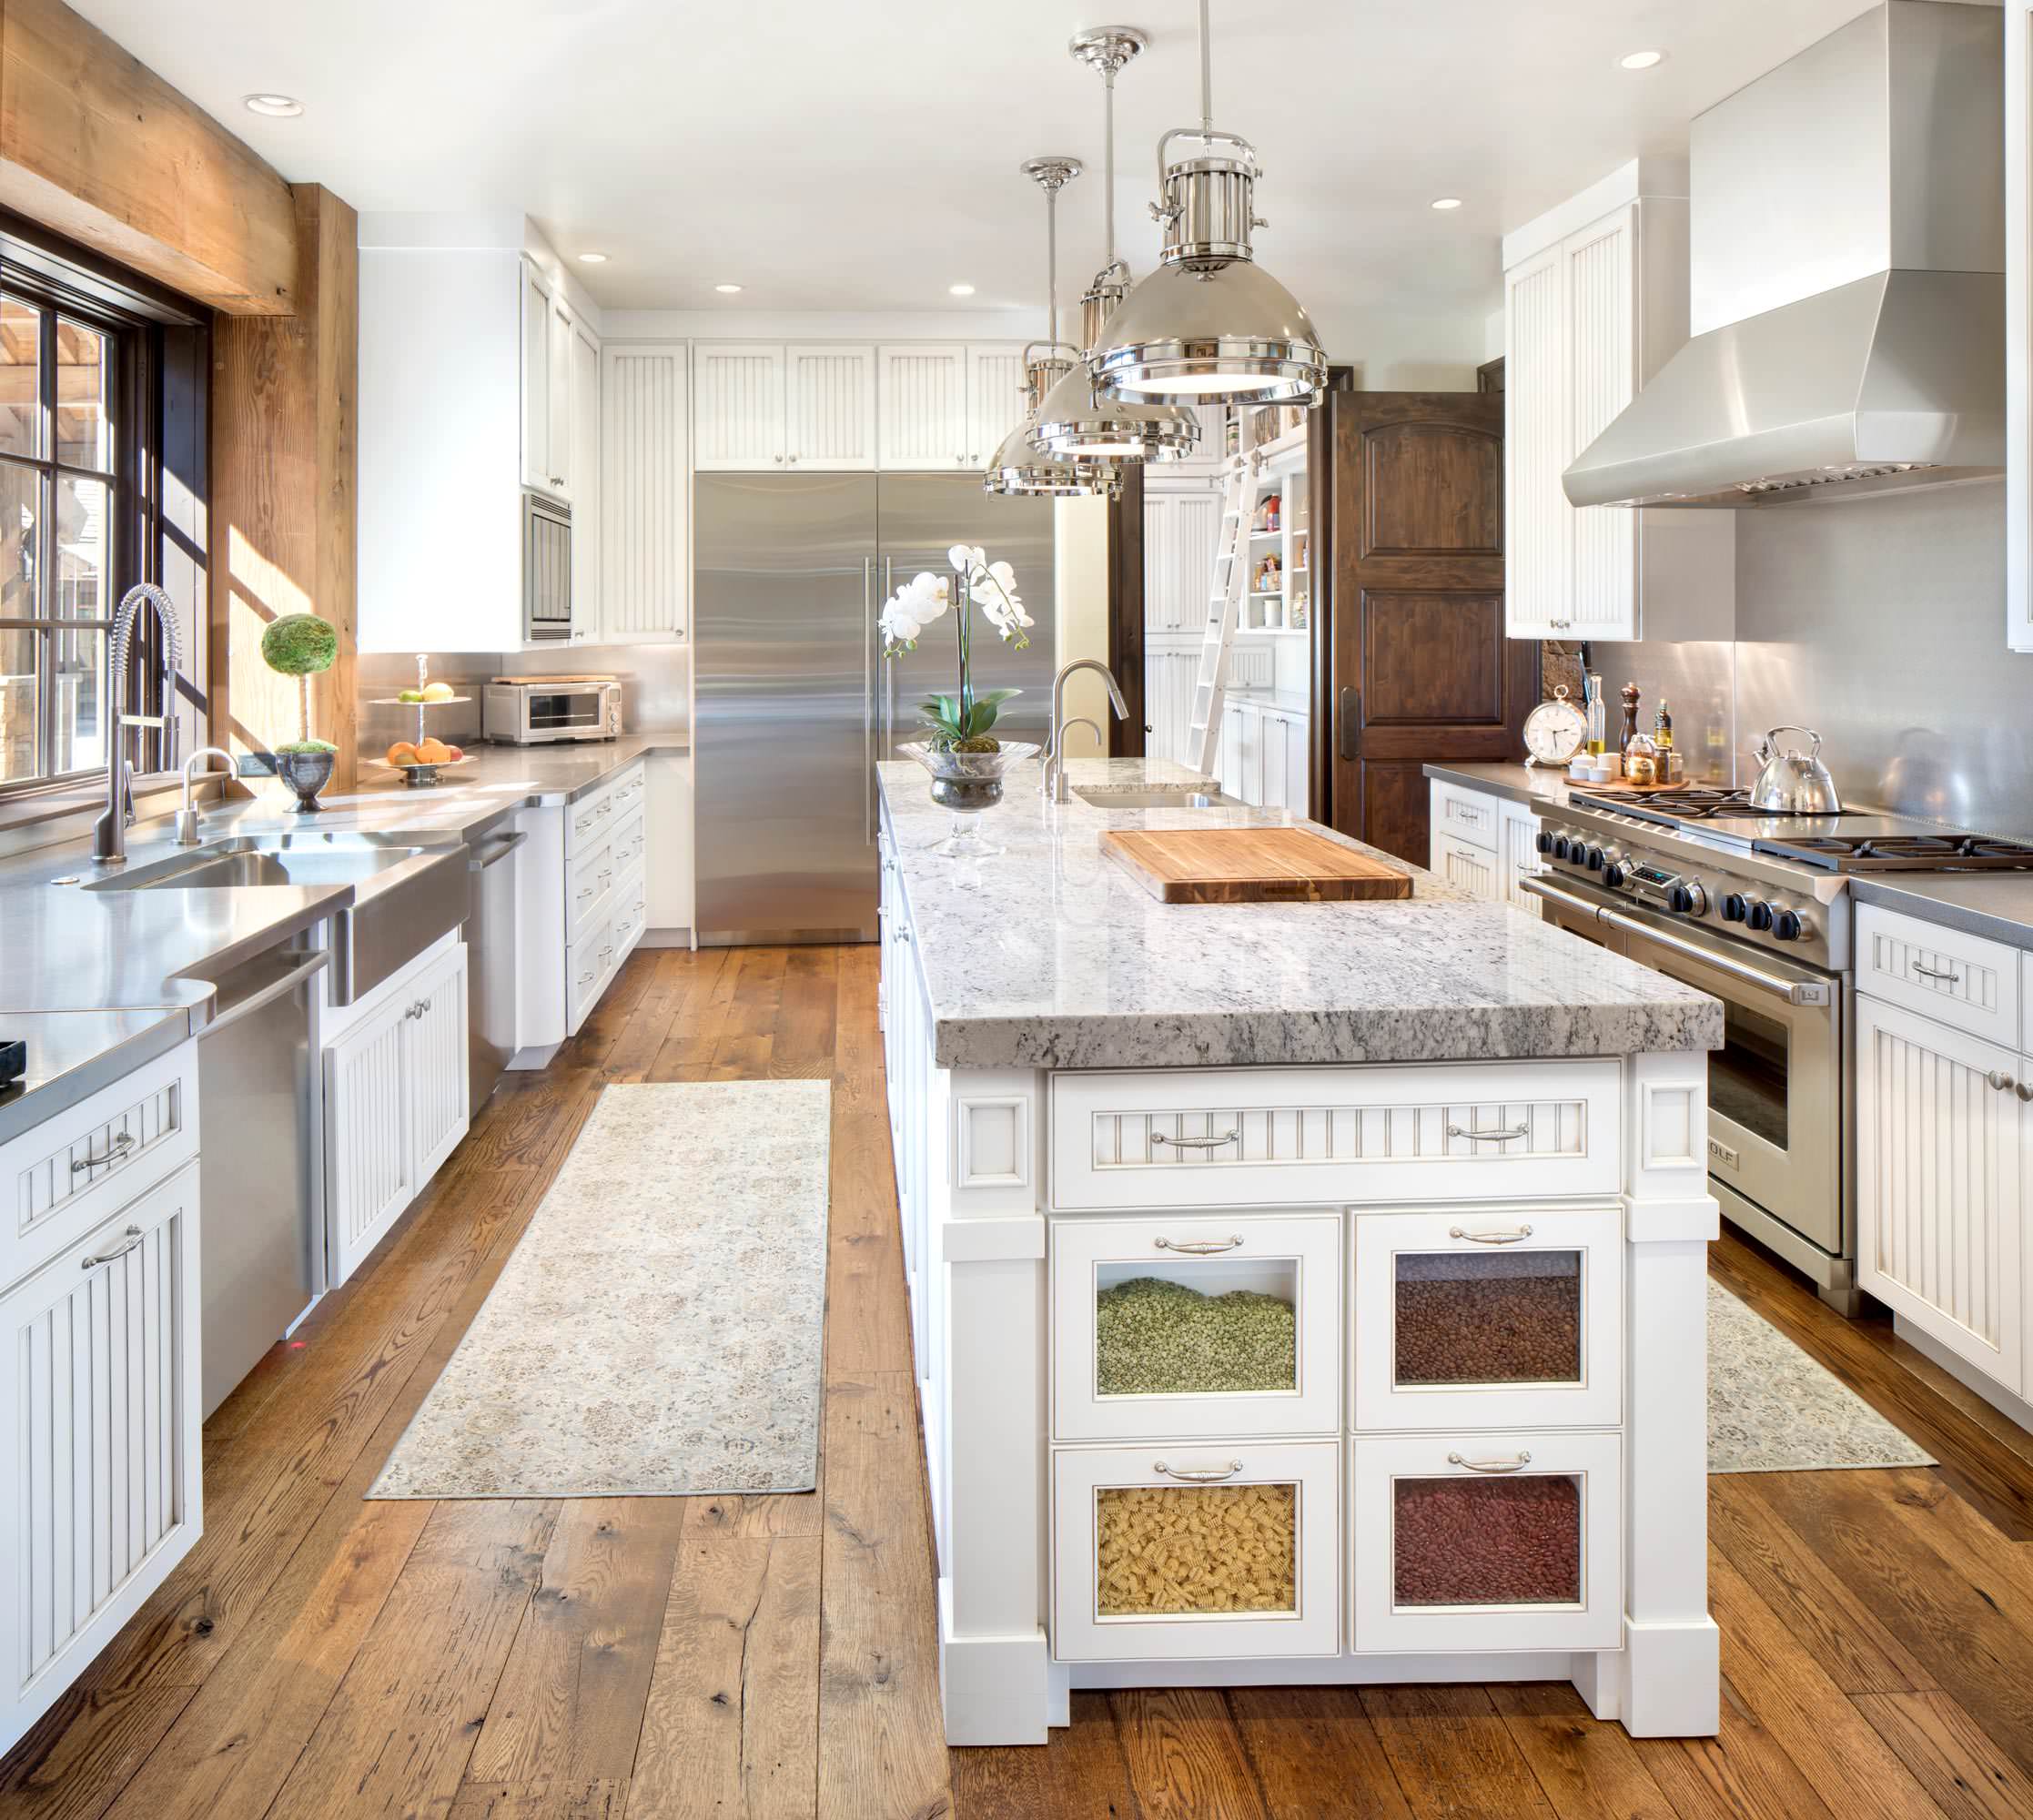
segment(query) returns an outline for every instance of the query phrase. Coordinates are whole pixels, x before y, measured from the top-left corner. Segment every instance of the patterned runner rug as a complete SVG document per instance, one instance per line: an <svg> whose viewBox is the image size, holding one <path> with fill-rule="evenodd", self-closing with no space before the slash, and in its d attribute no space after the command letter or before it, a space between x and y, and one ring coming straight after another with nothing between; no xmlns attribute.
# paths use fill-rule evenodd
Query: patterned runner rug
<svg viewBox="0 0 2033 1820"><path fill-rule="evenodd" d="M1709 1282L1709 1471L1713 1473L1926 1466L1938 1463L1755 1310L1712 1279Z"/></svg>
<svg viewBox="0 0 2033 1820"><path fill-rule="evenodd" d="M816 1486L828 1199L830 1084L823 1080L608 1086L491 1291L368 1494L371 1498L538 1498L799 1491Z"/></svg>

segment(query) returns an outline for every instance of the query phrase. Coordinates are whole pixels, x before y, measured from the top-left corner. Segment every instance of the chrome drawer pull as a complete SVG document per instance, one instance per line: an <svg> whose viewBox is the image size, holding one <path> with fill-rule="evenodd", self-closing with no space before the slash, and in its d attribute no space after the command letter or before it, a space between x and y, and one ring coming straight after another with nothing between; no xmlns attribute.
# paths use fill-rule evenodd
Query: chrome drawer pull
<svg viewBox="0 0 2033 1820"><path fill-rule="evenodd" d="M1520 1242L1530 1238L1533 1229L1530 1225L1523 1225L1514 1230L1507 1231L1472 1232L1459 1226L1450 1228L1448 1236L1452 1239L1492 1245L1504 1245Z"/></svg>
<svg viewBox="0 0 2033 1820"><path fill-rule="evenodd" d="M74 1159L71 1164L72 1174L84 1173L116 1161L134 1145L135 1140L131 1133L120 1133L111 1139L106 1153L96 1156L89 1155L81 1159Z"/></svg>
<svg viewBox="0 0 2033 1820"><path fill-rule="evenodd" d="M1190 1469L1173 1469L1161 1461L1154 1462L1154 1471L1181 1482L1195 1483L1212 1483L1226 1481L1244 1470L1244 1463L1239 1459L1230 1461L1227 1468Z"/></svg>
<svg viewBox="0 0 2033 1820"><path fill-rule="evenodd" d="M1962 976L1954 971L1937 971L1914 961L1910 964L1911 971L1922 977L1948 984L1959 984Z"/></svg>
<svg viewBox="0 0 2033 1820"><path fill-rule="evenodd" d="M1151 1133L1151 1142L1180 1148L1211 1149L1237 1141L1240 1135L1238 1127L1220 1137L1173 1138L1158 1133Z"/></svg>
<svg viewBox="0 0 2033 1820"><path fill-rule="evenodd" d="M1519 1471L1530 1462L1532 1457L1529 1451L1521 1451L1513 1461L1491 1460L1487 1461L1472 1461L1458 1452L1451 1452L1447 1457L1447 1463L1478 1472L1490 1473L1510 1473Z"/></svg>
<svg viewBox="0 0 2033 1820"><path fill-rule="evenodd" d="M1241 1247L1245 1241L1241 1235L1235 1235L1224 1240L1216 1239L1191 1241L1174 1241L1162 1236L1153 1240L1155 1248L1191 1255L1201 1256L1223 1253Z"/></svg>
<svg viewBox="0 0 2033 1820"><path fill-rule="evenodd" d="M81 1260L81 1269L87 1271L116 1260L138 1247L143 1241L143 1233L140 1228L129 1225L126 1229L125 1242L108 1252L88 1256Z"/></svg>
<svg viewBox="0 0 2033 1820"><path fill-rule="evenodd" d="M1451 1124L1445 1127L1445 1135L1450 1138L1460 1138L1473 1142L1503 1142L1528 1137L1530 1132L1529 1125L1522 1125L1516 1127L1503 1130L1476 1130Z"/></svg>
<svg viewBox="0 0 2033 1820"><path fill-rule="evenodd" d="M1988 1086L1994 1090L2002 1092L2014 1090L2018 1085L2012 1077L2000 1071L1992 1070L1987 1072L1985 1077Z"/></svg>

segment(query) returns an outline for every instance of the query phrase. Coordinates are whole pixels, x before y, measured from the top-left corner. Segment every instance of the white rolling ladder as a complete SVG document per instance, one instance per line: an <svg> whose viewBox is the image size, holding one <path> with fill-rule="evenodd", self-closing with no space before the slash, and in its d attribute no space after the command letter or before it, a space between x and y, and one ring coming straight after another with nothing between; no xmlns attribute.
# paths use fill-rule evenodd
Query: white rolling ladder
<svg viewBox="0 0 2033 1820"><path fill-rule="evenodd" d="M1248 547L1259 457L1252 451L1232 458L1223 496L1223 510L1206 624L1193 687L1186 758L1190 766L1207 777L1217 775L1229 655L1240 617L1242 598L1248 587Z"/></svg>

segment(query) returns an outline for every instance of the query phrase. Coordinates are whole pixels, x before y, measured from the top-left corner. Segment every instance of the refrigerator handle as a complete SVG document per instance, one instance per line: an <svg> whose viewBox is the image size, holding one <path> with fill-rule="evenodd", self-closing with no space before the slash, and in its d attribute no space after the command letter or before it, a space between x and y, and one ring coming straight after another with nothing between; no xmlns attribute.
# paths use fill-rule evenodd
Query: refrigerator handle
<svg viewBox="0 0 2033 1820"><path fill-rule="evenodd" d="M865 844L875 843L875 793L873 748L875 713L875 636L873 602L875 557L864 557L864 690L863 718L864 749Z"/></svg>
<svg viewBox="0 0 2033 1820"><path fill-rule="evenodd" d="M880 749L885 760L894 755L895 691L894 686L894 667L885 664L879 692L881 699ZM885 601L893 597L892 559L886 555L883 557L883 596Z"/></svg>

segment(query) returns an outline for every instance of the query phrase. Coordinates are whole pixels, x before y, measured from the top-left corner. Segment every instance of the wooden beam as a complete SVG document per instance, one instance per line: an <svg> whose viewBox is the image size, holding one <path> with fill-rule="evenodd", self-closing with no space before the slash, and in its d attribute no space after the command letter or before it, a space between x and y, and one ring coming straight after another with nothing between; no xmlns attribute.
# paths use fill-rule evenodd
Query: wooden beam
<svg viewBox="0 0 2033 1820"><path fill-rule="evenodd" d="M0 203L224 313L284 315L297 308L298 215L288 185L248 147L60 0L0 0Z"/></svg>
<svg viewBox="0 0 2033 1820"><path fill-rule="evenodd" d="M332 789L350 790L355 777L358 276L357 215L319 185L303 185L293 192L303 262L292 284L300 307L294 317L220 317L214 330L211 643L214 740L235 751L267 750L298 736L296 684L266 670L258 647L268 622L288 612L314 612L332 622L340 635L339 662L313 683L312 734L339 744Z"/></svg>

